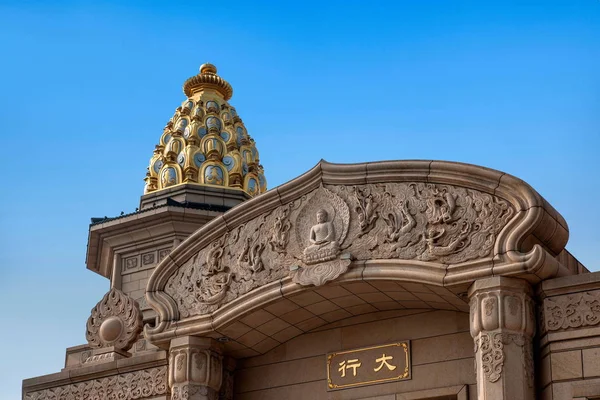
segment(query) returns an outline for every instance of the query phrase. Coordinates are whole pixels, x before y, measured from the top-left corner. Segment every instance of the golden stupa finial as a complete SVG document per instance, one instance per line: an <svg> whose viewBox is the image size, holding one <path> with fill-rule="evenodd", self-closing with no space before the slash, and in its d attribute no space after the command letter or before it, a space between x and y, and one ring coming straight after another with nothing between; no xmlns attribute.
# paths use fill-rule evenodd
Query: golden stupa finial
<svg viewBox="0 0 600 400"><path fill-rule="evenodd" d="M215 90L223 96L225 100L229 100L232 96L233 90L230 84L219 76L217 74L217 67L210 63L205 63L200 66L200 73L197 75L187 79L183 86L183 90L187 97L191 97L196 93L206 89L211 89Z"/></svg>
<svg viewBox="0 0 600 400"><path fill-rule="evenodd" d="M217 74L217 67L210 63L205 63L200 66L200 74Z"/></svg>
<svg viewBox="0 0 600 400"><path fill-rule="evenodd" d="M223 187L244 192L251 197L267 191L267 183L255 141L251 138L235 108L228 103L233 91L230 84L217 75L217 68L212 63L201 64L199 73L185 81L183 89L187 96L166 126L150 160L146 181L145 194L169 188L181 184L187 184L216 187Z"/></svg>

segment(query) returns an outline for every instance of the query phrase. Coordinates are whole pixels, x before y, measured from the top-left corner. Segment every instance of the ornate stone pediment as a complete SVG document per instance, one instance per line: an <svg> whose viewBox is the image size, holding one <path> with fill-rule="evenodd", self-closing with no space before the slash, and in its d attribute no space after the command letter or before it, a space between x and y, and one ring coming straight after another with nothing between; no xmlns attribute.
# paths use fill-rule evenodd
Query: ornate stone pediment
<svg viewBox="0 0 600 400"><path fill-rule="evenodd" d="M371 275L380 279L400 279L444 286L465 285L477 277L494 275L519 276L533 281L555 274L560 266L552 256L563 249L567 236L566 223L535 191L518 179L488 169L455 163L409 161L353 165L334 165L321 162L316 168L299 178L237 207L203 227L178 247L157 268L149 281L148 292L149 304L158 311L162 322L147 335L165 335L173 321L208 315L231 314L232 307L242 307L242 299L256 292L263 304L269 301L269 295L262 293L268 285L276 282L305 285L320 285L331 280L339 279L355 265L363 265L362 278Z"/></svg>

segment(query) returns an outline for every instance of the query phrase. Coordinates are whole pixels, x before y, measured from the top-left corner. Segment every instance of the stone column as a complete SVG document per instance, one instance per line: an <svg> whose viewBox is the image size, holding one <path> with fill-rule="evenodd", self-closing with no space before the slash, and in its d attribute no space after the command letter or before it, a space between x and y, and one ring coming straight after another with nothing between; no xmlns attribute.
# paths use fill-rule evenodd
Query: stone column
<svg viewBox="0 0 600 400"><path fill-rule="evenodd" d="M475 345L475 353L478 400L535 400L534 381L534 370L532 340L535 330L535 318L531 287L525 280L501 277L492 277L474 282L469 291L470 305L470 329Z"/></svg>
<svg viewBox="0 0 600 400"><path fill-rule="evenodd" d="M187 336L173 339L170 344L169 369L168 381L171 391L171 400L218 400L222 379L222 364L221 345L213 339Z"/></svg>

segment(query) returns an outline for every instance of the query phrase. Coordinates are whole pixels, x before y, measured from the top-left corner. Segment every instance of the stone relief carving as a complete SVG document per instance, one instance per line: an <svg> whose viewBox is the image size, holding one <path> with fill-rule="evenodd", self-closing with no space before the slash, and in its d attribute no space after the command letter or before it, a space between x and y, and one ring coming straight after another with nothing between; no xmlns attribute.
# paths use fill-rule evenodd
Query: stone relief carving
<svg viewBox="0 0 600 400"><path fill-rule="evenodd" d="M522 335L500 332L483 332L479 337L474 340L475 347L473 352L481 351L482 369L488 381L493 383L498 381L502 375L505 358L504 350L504 346L513 343L524 349L522 362L527 378L528 387L533 387L534 383L534 366L532 346L531 340Z"/></svg>
<svg viewBox="0 0 600 400"><path fill-rule="evenodd" d="M329 185L322 186L302 197L255 218L236 228L200 251L196 256L184 263L168 281L165 290L177 303L182 317L212 312L220 306L255 288L290 275L296 283L319 285L338 276L347 270L352 260L387 259L419 260L444 264L456 264L479 258L490 257L497 235L515 214L515 210L507 201L473 189L428 183L388 183L359 185L353 187Z"/></svg>
<svg viewBox="0 0 600 400"><path fill-rule="evenodd" d="M378 216L377 210L379 206L369 188L362 189L356 186L354 188L354 197L357 204L354 209L356 213L361 232L360 235L368 234L375 226Z"/></svg>
<svg viewBox="0 0 600 400"><path fill-rule="evenodd" d="M480 287L471 295L470 302L471 334L474 340L474 352L480 357L476 357L477 363L481 361L480 370L487 380L493 383L501 379L507 354L511 357L519 357L526 377L528 386L533 388L534 382L534 368L532 338L535 332L535 318L534 303L530 296L528 283L518 280L518 285L511 287L507 281L503 283L507 286L502 287L502 283L498 282L493 284L499 286ZM512 344L519 346L519 351L507 351L505 347Z"/></svg>
<svg viewBox="0 0 600 400"><path fill-rule="evenodd" d="M289 240L289 233L292 227L291 223L289 219L290 207L283 207L275 214L281 214L275 217L275 221L272 230L272 234L268 243L272 251L276 252L280 254L285 254L286 250Z"/></svg>
<svg viewBox="0 0 600 400"><path fill-rule="evenodd" d="M600 324L600 291L594 291L590 292L586 292L570 295L558 296L544 299L544 312L545 328L549 331L572 328L577 328L587 326L592 326Z"/></svg>
<svg viewBox="0 0 600 400"><path fill-rule="evenodd" d="M474 339L475 347L475 352L482 351L482 369L487 379L491 382L495 382L499 380L502 373L504 358L502 335L501 333L482 333L479 338Z"/></svg>
<svg viewBox="0 0 600 400"><path fill-rule="evenodd" d="M185 400L198 398L195 396L202 396L201 399L212 400L218 400L218 395L214 391L210 391L207 387L190 384L186 384L186 385L174 387L172 391L171 400Z"/></svg>
<svg viewBox="0 0 600 400"><path fill-rule="evenodd" d="M351 257L349 253L345 253L339 259L341 248L347 235L350 222L350 212L348 204L339 196L321 185L308 199L296 218L296 243L300 244L302 251L299 261L290 268L293 282L303 285L314 285L318 286L336 278L347 270L351 262Z"/></svg>
<svg viewBox="0 0 600 400"><path fill-rule="evenodd" d="M56 400L89 399L127 400L151 398L168 393L167 378L167 366L121 374L109 377L56 387L39 391L25 393L24 400Z"/></svg>
<svg viewBox="0 0 600 400"><path fill-rule="evenodd" d="M116 349L126 351L130 349L137 339L142 329L142 316L139 306L136 301L118 289L112 288L92 310L87 322L86 338L91 347L105 347L112 346Z"/></svg>

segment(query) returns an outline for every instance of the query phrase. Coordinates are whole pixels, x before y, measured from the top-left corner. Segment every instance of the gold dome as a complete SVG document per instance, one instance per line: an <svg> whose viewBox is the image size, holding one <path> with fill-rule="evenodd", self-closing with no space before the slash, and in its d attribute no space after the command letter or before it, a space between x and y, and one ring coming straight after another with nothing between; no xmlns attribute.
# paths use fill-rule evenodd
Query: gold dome
<svg viewBox="0 0 600 400"><path fill-rule="evenodd" d="M184 183L226 187L242 190L252 197L266 191L266 181L254 140L249 136L241 119L227 101L232 97L233 89L229 83L216 74L218 70L214 65L207 63L201 66L199 74L186 80L183 87L184 92L188 98L176 110L175 114L167 124L151 159L146 178L145 194Z"/></svg>

